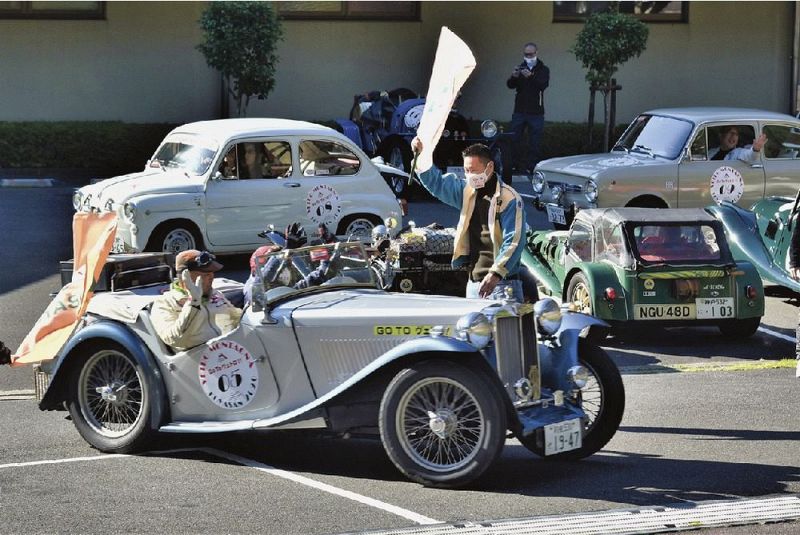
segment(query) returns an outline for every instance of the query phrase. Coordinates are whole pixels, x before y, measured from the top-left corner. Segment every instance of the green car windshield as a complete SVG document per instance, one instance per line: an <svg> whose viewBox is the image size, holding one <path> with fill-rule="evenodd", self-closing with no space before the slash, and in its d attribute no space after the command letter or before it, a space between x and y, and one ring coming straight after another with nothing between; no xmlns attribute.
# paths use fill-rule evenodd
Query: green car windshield
<svg viewBox="0 0 800 535"><path fill-rule="evenodd" d="M256 283L253 289L254 300L265 303L294 294L299 294L325 287L377 287L374 275L369 266L368 258L361 242L340 242L340 243L317 245L293 249L286 249L256 257Z"/></svg>
<svg viewBox="0 0 800 535"><path fill-rule="evenodd" d="M718 238L715 230L711 225L697 224L647 224L633 227L632 232L633 240L640 260L647 263L717 263L723 260Z"/></svg>

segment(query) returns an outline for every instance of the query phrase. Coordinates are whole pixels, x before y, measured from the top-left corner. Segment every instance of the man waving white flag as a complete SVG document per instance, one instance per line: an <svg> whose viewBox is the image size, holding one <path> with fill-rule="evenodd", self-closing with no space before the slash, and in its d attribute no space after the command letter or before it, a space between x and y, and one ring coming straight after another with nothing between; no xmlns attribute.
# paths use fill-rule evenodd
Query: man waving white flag
<svg viewBox="0 0 800 535"><path fill-rule="evenodd" d="M442 27L426 98L426 103L417 133L417 137L422 141L423 148L417 159L417 171L427 171L433 164L432 156L434 149L440 138L450 111L460 89L476 66L476 61L469 47L447 27Z"/></svg>

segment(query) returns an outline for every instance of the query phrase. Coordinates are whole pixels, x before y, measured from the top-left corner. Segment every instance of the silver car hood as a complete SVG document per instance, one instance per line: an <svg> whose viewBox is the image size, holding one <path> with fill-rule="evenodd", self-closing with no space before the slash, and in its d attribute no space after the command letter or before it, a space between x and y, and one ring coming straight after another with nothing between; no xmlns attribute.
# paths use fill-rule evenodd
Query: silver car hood
<svg viewBox="0 0 800 535"><path fill-rule="evenodd" d="M192 176L181 170L175 169L165 170L153 168L140 172L114 177L83 187L79 190L83 196L91 195L91 206L96 207L103 207L108 199L112 199L118 204L138 195L183 192L190 193L203 191L204 178L200 176Z"/></svg>
<svg viewBox="0 0 800 535"><path fill-rule="evenodd" d="M480 311L494 302L483 299L468 299L456 297L390 293L370 290L342 290L295 300L292 318L295 328L310 327L353 326L378 325L390 321L398 325L454 325L458 318L470 312Z"/></svg>
<svg viewBox="0 0 800 535"><path fill-rule="evenodd" d="M661 159L655 159L649 156L640 154L628 154L621 152L587 155L580 155L550 159L542 161L536 166L536 170L544 172L547 180L548 174L553 172L585 178L593 178L604 171L663 164L665 160Z"/></svg>

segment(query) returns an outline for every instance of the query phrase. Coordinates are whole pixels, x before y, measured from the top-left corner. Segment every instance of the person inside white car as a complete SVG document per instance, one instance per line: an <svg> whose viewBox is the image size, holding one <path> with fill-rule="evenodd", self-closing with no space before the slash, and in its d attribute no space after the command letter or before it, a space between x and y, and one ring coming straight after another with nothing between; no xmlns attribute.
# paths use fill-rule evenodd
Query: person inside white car
<svg viewBox="0 0 800 535"><path fill-rule="evenodd" d="M230 303L221 292L212 288L214 273L223 267L212 254L205 251L187 250L179 253L176 258L176 272L181 275L174 281L169 290L155 299L151 311L151 319L156 332L163 342L177 351L184 351L235 329L238 325L243 311Z"/></svg>

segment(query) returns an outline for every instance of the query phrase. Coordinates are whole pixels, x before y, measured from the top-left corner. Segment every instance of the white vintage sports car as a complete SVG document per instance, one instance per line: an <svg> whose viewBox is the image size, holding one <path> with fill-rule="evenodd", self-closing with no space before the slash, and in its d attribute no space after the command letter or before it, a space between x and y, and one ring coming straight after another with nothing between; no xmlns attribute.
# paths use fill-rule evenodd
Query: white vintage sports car
<svg viewBox="0 0 800 535"><path fill-rule="evenodd" d="M79 211L115 211L119 220L113 253L152 251L174 253L188 249L205 249L215 253L249 253L261 244L257 235L267 221L282 228L296 220L311 229L322 223L338 235L368 237L372 228L389 218L402 219L402 209L388 183L408 178L404 172L371 160L346 137L330 128L307 122L278 119L249 118L197 122L178 127L168 134L142 171L101 181L78 189L73 196L73 207Z"/></svg>
<svg viewBox="0 0 800 535"><path fill-rule="evenodd" d="M37 370L40 386L49 383L40 398L41 410L68 410L77 429L86 441L103 452L129 452L148 448L157 433L213 433L229 431L299 429L336 434L379 437L392 461L408 478L429 486L454 487L465 485L484 473L500 454L509 431L535 454L563 459L580 459L601 449L617 431L626 398L620 374L606 352L579 336L582 329L602 322L586 315L562 311L553 300L543 299L534 306L510 302L392 293L378 290L362 244L350 242L271 253L238 328L231 332L185 352L174 352L159 340L150 321L149 306L162 287L96 293L83 322L54 360L43 363Z"/></svg>

